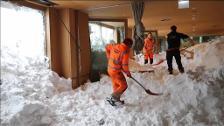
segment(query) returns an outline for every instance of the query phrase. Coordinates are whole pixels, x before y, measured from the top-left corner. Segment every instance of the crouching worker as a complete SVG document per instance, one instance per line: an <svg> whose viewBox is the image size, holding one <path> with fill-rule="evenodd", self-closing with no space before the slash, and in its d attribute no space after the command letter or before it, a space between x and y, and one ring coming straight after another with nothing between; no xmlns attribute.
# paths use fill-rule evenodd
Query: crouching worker
<svg viewBox="0 0 224 126"><path fill-rule="evenodd" d="M118 44L110 44L106 45L106 53L108 60L108 73L112 80L113 92L110 98L107 98L107 100L111 105L115 105L115 102L125 103L122 101L120 99L121 96L127 88L127 83L125 77L122 72L123 72L129 77L131 77L131 73L130 73L128 64L129 60L129 53L133 43L132 39L128 38L126 38L122 43Z"/></svg>
<svg viewBox="0 0 224 126"><path fill-rule="evenodd" d="M146 39L145 37L143 50L145 62L143 63L146 64L148 63L148 59L150 59L150 64L154 63L153 62L153 55L154 41L152 37L152 35L150 32L147 37Z"/></svg>

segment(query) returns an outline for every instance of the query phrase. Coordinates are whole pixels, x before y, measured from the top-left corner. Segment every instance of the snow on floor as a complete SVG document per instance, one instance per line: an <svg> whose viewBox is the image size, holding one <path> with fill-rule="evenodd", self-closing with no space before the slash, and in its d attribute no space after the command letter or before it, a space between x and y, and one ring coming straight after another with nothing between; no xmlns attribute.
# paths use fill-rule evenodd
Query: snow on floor
<svg viewBox="0 0 224 126"><path fill-rule="evenodd" d="M102 74L101 81L93 83L88 82L76 90L71 90L71 79L60 78L57 74L47 69L48 67L46 59L32 60L28 59L25 65L20 62L21 58L15 58L17 54L12 54L5 49L2 53L1 76L2 81L1 90L1 125L4 126L78 126L95 126L99 125L110 126L224 126L224 55L224 36L208 43L197 45L189 49L194 51L194 58L188 60L182 56L182 60L186 71L184 74L179 74L174 63L175 68L174 75L169 75L167 71L166 61L157 66L141 65L132 62L130 66L135 70L144 68L149 69L146 66L155 70L154 72L136 73L132 73L133 77L140 81L146 87L156 92L163 92L163 96L151 96L146 94L143 89L132 80L127 78L128 88L122 97L126 103L124 106L114 107L105 102L105 97L109 96L112 90L110 78ZM157 56L164 59L165 53L162 53ZM140 56L137 62L142 60Z"/></svg>

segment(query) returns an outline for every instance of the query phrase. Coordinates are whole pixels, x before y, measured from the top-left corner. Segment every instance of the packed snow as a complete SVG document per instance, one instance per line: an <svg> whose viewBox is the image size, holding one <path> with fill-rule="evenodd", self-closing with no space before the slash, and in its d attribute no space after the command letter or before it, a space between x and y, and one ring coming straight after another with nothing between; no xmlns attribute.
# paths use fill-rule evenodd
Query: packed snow
<svg viewBox="0 0 224 126"><path fill-rule="evenodd" d="M26 59L26 64L19 62L25 60L5 48L1 56L1 78L2 82L1 87L1 125L5 126L93 126L101 125L108 126L224 126L224 44L224 37L220 37L207 43L199 44L186 50L194 52L194 57L190 59L182 55L182 62L186 72L183 75L178 72L175 61L173 61L174 69L174 75L168 75L164 52L155 56L155 64L162 60L161 64L155 65L143 65L143 55L136 56L135 59L130 61L130 69L133 70L132 76L141 82L146 88L156 92L163 92L163 96L151 96L145 93L145 91L131 79L127 78L128 88L122 97L125 102L123 106L113 107L105 102L105 98L111 94L112 90L112 86L110 78L106 75L102 75L100 81L94 83L88 82L82 86L74 90L71 89L71 80L59 77L56 73L48 69L48 62L47 58L41 58L34 60L30 59ZM154 69L154 72L146 72L138 73L137 70L150 70Z"/></svg>

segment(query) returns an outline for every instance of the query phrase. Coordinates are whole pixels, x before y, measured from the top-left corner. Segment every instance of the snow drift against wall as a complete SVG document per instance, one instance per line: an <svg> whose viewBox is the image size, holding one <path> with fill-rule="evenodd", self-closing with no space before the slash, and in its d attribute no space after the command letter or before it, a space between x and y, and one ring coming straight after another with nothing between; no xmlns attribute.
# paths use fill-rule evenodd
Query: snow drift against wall
<svg viewBox="0 0 224 126"><path fill-rule="evenodd" d="M10 62L3 62L1 72L2 77L1 94L1 124L4 126L34 126L38 125L49 126L92 126L96 125L115 126L204 126L224 126L223 116L224 118L224 58L223 56L224 36L208 43L197 45L189 49L194 51L194 59L189 60L183 57L182 59L186 72L180 75L177 70L175 75L168 75L166 66L166 62L153 67L156 72L148 73L132 73L134 77L142 83L145 87L158 92L164 92L163 96L149 96L134 82L130 79L127 79L128 85L128 89L122 97L126 103L125 105L117 108L112 107L105 102L105 97L109 95L112 91L110 78L104 74L99 82L91 83L89 82L75 90L71 90L71 79L60 78L57 74L47 69L48 65L47 60L40 60L34 61L27 58L27 63L22 69L10 64ZM5 52L4 60L6 61L13 57ZM159 55L162 59L165 56L164 53ZM141 67L141 65L135 64L129 65ZM142 60L140 56L139 61Z"/></svg>

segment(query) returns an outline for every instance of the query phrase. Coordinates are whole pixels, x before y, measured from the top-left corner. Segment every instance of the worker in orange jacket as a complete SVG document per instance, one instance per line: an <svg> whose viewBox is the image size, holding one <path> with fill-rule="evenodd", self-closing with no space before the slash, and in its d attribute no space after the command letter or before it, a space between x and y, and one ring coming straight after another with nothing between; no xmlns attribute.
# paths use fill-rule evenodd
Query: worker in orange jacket
<svg viewBox="0 0 224 126"><path fill-rule="evenodd" d="M153 62L153 55L154 41L152 37L152 35L150 32L147 37L146 39L145 37L143 50L145 62L143 63L146 64L148 63L148 59L150 59L150 64L154 63Z"/></svg>
<svg viewBox="0 0 224 126"><path fill-rule="evenodd" d="M128 64L129 60L129 53L133 43L132 39L128 38L126 38L122 43L118 44L110 44L106 45L106 53L108 60L108 73L112 80L113 89L113 93L111 95L111 100L114 102L119 102L124 103L124 101L121 101L120 98L123 93L127 88L127 83L125 77L122 72L123 72L129 77L131 77L131 73L130 73Z"/></svg>

